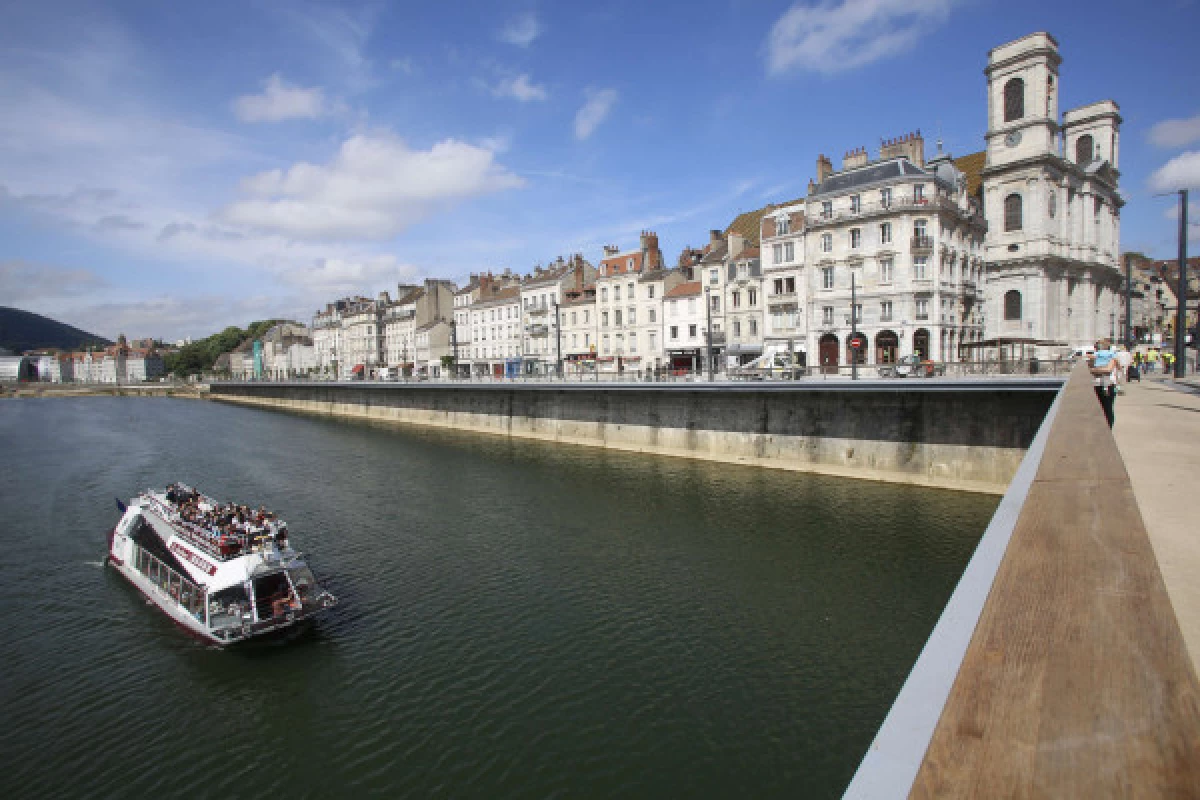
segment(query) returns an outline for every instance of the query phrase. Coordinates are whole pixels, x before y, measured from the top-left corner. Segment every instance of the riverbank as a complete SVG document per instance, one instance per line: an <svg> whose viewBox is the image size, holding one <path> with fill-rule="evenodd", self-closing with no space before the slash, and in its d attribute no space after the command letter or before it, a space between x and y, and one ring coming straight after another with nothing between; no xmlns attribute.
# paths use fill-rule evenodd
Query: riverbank
<svg viewBox="0 0 1200 800"><path fill-rule="evenodd" d="M150 396L173 397L199 399L205 395L202 387L188 384L129 384L125 385L103 384L89 384L85 385L42 383L26 383L0 386L0 398L53 397L122 396Z"/></svg>
<svg viewBox="0 0 1200 800"><path fill-rule="evenodd" d="M1060 379L1031 379L1000 382L983 381L893 382L642 384L378 384L228 383L211 385L211 399L273 410L439 428L651 454L991 494L1003 494L1060 387Z"/></svg>

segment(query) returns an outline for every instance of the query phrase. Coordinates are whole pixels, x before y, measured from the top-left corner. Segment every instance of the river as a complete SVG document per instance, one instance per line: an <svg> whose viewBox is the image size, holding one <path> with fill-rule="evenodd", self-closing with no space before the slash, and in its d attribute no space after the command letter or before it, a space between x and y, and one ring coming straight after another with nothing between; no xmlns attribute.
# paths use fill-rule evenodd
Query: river
<svg viewBox="0 0 1200 800"><path fill-rule="evenodd" d="M944 605L998 501L994 497L519 440L304 417L186 399L93 397L0 400L0 544L0 624L6 647L0 675L0 795L14 797L641 797L837 797L848 782ZM197 644L150 607L102 562L106 534L118 517L114 501L178 479L221 499L268 505L289 522L293 539L342 603L299 640L221 651Z"/></svg>

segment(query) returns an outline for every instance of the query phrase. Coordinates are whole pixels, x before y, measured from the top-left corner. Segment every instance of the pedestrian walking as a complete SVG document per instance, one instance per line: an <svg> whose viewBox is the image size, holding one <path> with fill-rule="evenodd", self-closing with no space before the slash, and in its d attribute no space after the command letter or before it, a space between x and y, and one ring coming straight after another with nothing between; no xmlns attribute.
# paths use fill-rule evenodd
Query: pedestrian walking
<svg viewBox="0 0 1200 800"><path fill-rule="evenodd" d="M1109 427L1113 427L1115 416L1115 408L1116 385L1115 372L1117 368L1116 352L1111 349L1111 342L1107 340L1096 341L1096 351L1093 357L1089 359L1089 365L1093 380L1094 389L1103 411Z"/></svg>

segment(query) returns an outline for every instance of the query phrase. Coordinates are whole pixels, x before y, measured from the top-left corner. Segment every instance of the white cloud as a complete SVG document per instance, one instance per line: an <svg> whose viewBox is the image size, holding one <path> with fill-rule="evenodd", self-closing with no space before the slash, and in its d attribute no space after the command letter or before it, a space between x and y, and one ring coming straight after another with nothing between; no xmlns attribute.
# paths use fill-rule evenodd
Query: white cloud
<svg viewBox="0 0 1200 800"><path fill-rule="evenodd" d="M1200 115L1184 119L1170 119L1159 122L1152 127L1148 135L1150 142L1157 146L1167 148L1176 148L1185 147L1200 140Z"/></svg>
<svg viewBox="0 0 1200 800"><path fill-rule="evenodd" d="M327 112L323 91L319 87L303 88L286 85L280 74L276 72L266 80L263 93L255 95L243 95L234 101L233 108L238 118L244 122L276 122L290 119L307 118L316 118Z"/></svg>
<svg viewBox="0 0 1200 800"><path fill-rule="evenodd" d="M510 19L497 34L498 40L520 47L527 47L544 31L537 17L533 12L527 12Z"/></svg>
<svg viewBox="0 0 1200 800"><path fill-rule="evenodd" d="M1186 188L1193 189L1200 189L1200 151L1189 151L1173 158L1153 173L1150 178L1150 187L1152 191L1169 191Z"/></svg>
<svg viewBox="0 0 1200 800"><path fill-rule="evenodd" d="M827 0L818 4L798 3L782 15L772 27L767 40L767 65L769 74L779 74L794 69L831 73L856 68L909 49L917 40L947 18L952 7L962 0Z"/></svg>
<svg viewBox="0 0 1200 800"><path fill-rule="evenodd" d="M606 118L617 101L619 96L615 89L587 90L588 99L576 114L574 122L574 131L577 139L584 140L590 137L595 130Z"/></svg>
<svg viewBox="0 0 1200 800"><path fill-rule="evenodd" d="M499 84L492 88L492 93L499 97L510 96L521 102L542 101L547 100L547 93L544 87L532 83L529 74L521 74L514 78L502 80Z"/></svg>
<svg viewBox="0 0 1200 800"><path fill-rule="evenodd" d="M243 182L243 190L254 197L231 204L220 215L225 222L300 238L388 238L432 213L466 199L525 185L523 180L495 162L493 151L453 139L444 140L426 151L410 149L400 138L385 132L356 134L344 142L335 158L327 166L301 162L284 171L274 170L257 174Z"/></svg>

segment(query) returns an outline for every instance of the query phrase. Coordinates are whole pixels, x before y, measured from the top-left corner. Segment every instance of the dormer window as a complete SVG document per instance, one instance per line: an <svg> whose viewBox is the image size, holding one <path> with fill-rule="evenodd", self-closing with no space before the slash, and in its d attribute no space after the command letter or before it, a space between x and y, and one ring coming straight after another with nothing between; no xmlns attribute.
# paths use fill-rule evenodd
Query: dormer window
<svg viewBox="0 0 1200 800"><path fill-rule="evenodd" d="M633 258L629 258L627 262L627 269L632 271L634 268L634 263L635 263Z"/></svg>
<svg viewBox="0 0 1200 800"><path fill-rule="evenodd" d="M892 200L892 190L889 188L885 188L880 190L880 199L881 207L885 208L885 209L890 207Z"/></svg>
<svg viewBox="0 0 1200 800"><path fill-rule="evenodd" d="M914 198L915 202L920 203L924 202L924 188L923 184L915 184L914 187Z"/></svg>
<svg viewBox="0 0 1200 800"><path fill-rule="evenodd" d="M856 194L857 195L852 195L850 199L851 203L851 209L852 213L859 213L861 210L861 201L860 196Z"/></svg>
<svg viewBox="0 0 1200 800"><path fill-rule="evenodd" d="M786 215L781 215L776 218L776 235L782 235L790 233L790 218Z"/></svg>
<svg viewBox="0 0 1200 800"><path fill-rule="evenodd" d="M822 204L822 210L821 214L822 218L827 219L832 218L832 201L824 201Z"/></svg>

